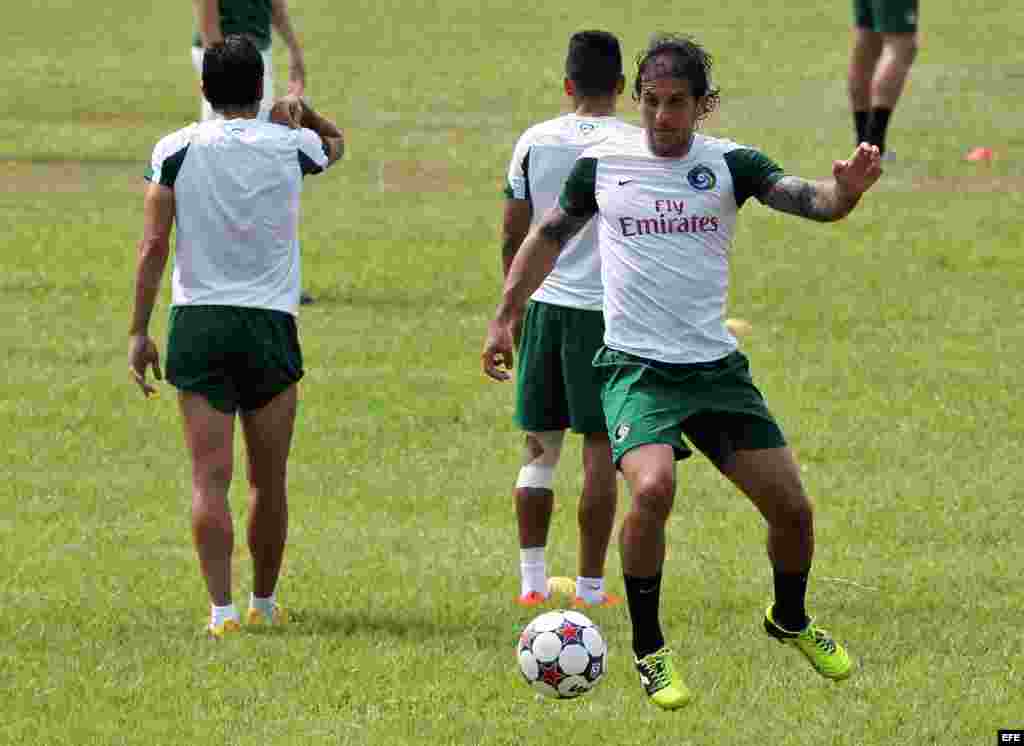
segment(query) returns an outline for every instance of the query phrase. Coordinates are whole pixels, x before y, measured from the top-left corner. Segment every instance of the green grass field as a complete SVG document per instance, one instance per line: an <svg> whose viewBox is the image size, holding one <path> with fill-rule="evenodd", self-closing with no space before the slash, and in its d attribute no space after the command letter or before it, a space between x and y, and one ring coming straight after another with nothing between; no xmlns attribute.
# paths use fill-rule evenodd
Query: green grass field
<svg viewBox="0 0 1024 746"><path fill-rule="evenodd" d="M515 138L525 127L561 111L561 65L568 35L583 27L618 31L630 60L652 30L694 32L716 56L722 106L710 129L762 149L794 174L820 178L853 147L845 90L848 5L734 0L686 8L664 3L588 4L294 0L292 12L306 48L311 98L347 130L350 156L331 173L307 182L302 233L306 285L319 299L299 320L307 367L290 478L292 526L280 595L301 620L289 628L213 644L201 635L208 605L189 537L187 461L172 389L146 402L127 375L127 336L144 169L157 139L196 117L199 99L189 58L190 4L55 1L7 9L0 80L0 308L2 316L0 535L5 573L0 589L0 744L746 744L989 744L1000 727L1024 727L1024 638L1021 603L1024 412L1021 407L1024 289L1020 104L1024 11L995 0L924 2L922 49L889 136L898 159L850 219L835 225L814 225L747 203L735 245L731 313L754 323L744 343L758 382L796 449L818 508L818 548L810 595L811 608L859 661L855 675L841 686L828 683L758 629L772 587L759 516L702 458L681 465L663 599L664 629L698 701L671 715L647 705L632 670L625 609L593 611L611 645L610 672L597 690L578 702L539 701L519 679L512 647L529 614L513 606L519 567L510 490L519 464L519 438L511 422L512 388L483 380L478 353L499 292L500 187ZM559 472L549 565L554 574L574 574L579 446L574 439ZM236 599L249 596L249 562L239 533ZM152 331L164 348L168 292L163 294ZM992 163L966 163L962 156L974 145L996 150ZM246 504L240 463L231 495L240 521ZM607 563L612 591L623 590L617 548ZM277 78L284 81L285 50L277 48Z"/></svg>

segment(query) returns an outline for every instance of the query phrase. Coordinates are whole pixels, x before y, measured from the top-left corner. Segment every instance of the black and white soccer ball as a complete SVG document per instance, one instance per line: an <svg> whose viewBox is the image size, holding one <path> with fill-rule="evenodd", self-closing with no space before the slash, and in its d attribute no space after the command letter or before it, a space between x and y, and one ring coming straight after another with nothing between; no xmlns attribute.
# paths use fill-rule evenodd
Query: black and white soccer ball
<svg viewBox="0 0 1024 746"><path fill-rule="evenodd" d="M558 610L544 613L532 620L521 632L517 647L518 665L523 676L533 689L548 697L566 699L578 697L593 688L606 672L607 646L600 629L587 617L579 612Z"/></svg>

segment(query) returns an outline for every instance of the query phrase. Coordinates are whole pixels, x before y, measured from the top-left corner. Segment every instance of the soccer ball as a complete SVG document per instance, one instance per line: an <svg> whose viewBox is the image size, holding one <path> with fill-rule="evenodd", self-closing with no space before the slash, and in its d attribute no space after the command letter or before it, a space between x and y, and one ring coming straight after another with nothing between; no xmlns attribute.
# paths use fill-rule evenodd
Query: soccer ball
<svg viewBox="0 0 1024 746"><path fill-rule="evenodd" d="M520 635L517 647L517 655L520 671L532 688L548 697L563 699L575 698L594 688L606 670L607 647L600 629L586 616L578 612L558 610L542 614L530 622Z"/></svg>

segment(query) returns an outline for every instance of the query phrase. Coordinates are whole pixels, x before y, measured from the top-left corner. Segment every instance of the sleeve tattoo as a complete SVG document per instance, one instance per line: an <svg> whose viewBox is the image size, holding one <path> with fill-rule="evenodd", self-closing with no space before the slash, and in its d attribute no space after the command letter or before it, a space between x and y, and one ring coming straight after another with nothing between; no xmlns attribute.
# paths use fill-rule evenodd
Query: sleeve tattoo
<svg viewBox="0 0 1024 746"><path fill-rule="evenodd" d="M560 206L555 206L548 213L539 227L539 231L544 238L556 242L561 249L569 240L584 227L591 217L590 215L579 217L571 215L563 211Z"/></svg>
<svg viewBox="0 0 1024 746"><path fill-rule="evenodd" d="M787 175L778 180L760 199L762 203L776 210L821 222L827 222L837 220L847 214L853 206L840 200L834 189L825 184Z"/></svg>

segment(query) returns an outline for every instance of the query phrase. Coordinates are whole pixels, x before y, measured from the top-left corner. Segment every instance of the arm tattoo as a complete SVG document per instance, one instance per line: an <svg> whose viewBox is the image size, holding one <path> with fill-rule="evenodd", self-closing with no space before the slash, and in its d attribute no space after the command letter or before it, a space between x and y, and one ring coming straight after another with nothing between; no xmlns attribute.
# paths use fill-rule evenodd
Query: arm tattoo
<svg viewBox="0 0 1024 746"><path fill-rule="evenodd" d="M578 217L567 214L561 208L556 206L545 218L539 229L541 235L545 238L556 242L561 249L567 242L586 225L592 216Z"/></svg>
<svg viewBox="0 0 1024 746"><path fill-rule="evenodd" d="M794 176L784 176L760 198L763 203L777 210L821 222L828 222L837 220L848 214L853 205L844 203L829 185L810 181Z"/></svg>
<svg viewBox="0 0 1024 746"><path fill-rule="evenodd" d="M502 237L502 256L509 258L514 257L522 241L519 236L514 236L505 231Z"/></svg>
<svg viewBox="0 0 1024 746"><path fill-rule="evenodd" d="M510 264L512 260L515 256L523 240L523 236L519 235L513 235L506 233L502 239L502 256L506 264Z"/></svg>
<svg viewBox="0 0 1024 746"><path fill-rule="evenodd" d="M761 201L768 206L780 211L814 220L825 221L832 219L829 212L822 203L815 184L801 178L793 176L785 176L780 179L763 196Z"/></svg>

